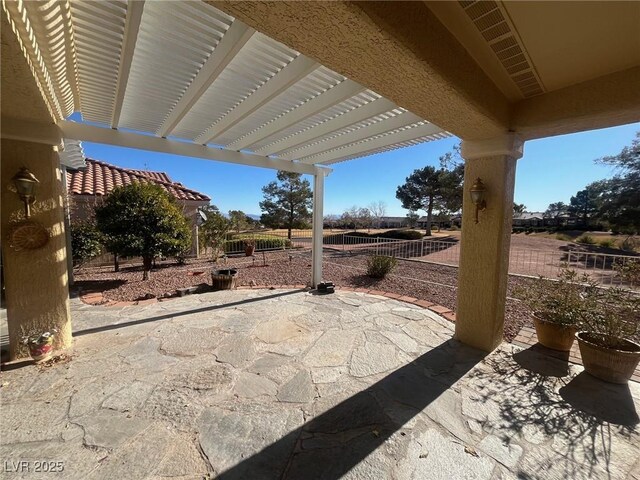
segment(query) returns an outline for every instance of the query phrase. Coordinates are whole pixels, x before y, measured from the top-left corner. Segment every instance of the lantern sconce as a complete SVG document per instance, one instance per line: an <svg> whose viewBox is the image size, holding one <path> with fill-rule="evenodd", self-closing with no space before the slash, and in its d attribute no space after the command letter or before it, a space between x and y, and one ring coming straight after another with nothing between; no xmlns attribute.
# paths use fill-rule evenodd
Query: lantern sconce
<svg viewBox="0 0 640 480"><path fill-rule="evenodd" d="M472 186L470 190L471 198L472 202L475 206L475 223L478 224L479 222L479 211L482 211L486 209L486 201L484 197L486 192L486 188L482 180L478 177Z"/></svg>
<svg viewBox="0 0 640 480"><path fill-rule="evenodd" d="M25 216L27 219L31 217L30 205L35 202L35 196L36 186L40 183L33 173L26 168L24 166L12 179L12 181L20 198L24 202L25 208Z"/></svg>

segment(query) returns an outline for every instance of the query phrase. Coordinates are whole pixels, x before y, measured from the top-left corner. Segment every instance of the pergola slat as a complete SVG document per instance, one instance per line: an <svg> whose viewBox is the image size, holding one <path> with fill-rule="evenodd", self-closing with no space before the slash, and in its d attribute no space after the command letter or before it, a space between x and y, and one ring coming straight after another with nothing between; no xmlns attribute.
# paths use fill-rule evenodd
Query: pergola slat
<svg viewBox="0 0 640 480"><path fill-rule="evenodd" d="M338 85L319 95L304 104L244 137L226 146L233 149L238 150L250 147L256 143L310 117L335 105L365 90L362 86L348 79Z"/></svg>
<svg viewBox="0 0 640 480"><path fill-rule="evenodd" d="M241 121L246 117L267 103L271 100L284 92L291 86L320 66L314 61L306 57L300 55L292 61L218 122L213 125L194 140L198 144L206 144L212 141L217 137Z"/></svg>
<svg viewBox="0 0 640 480"><path fill-rule="evenodd" d="M236 19L220 41L187 90L166 118L160 129L156 132L157 136L165 137L171 134L180 121L184 118L193 106L219 76L241 48L249 41L255 31Z"/></svg>
<svg viewBox="0 0 640 480"><path fill-rule="evenodd" d="M116 92L111 123L111 128L117 128L119 124L124 98L132 63L143 12L144 8L144 0L131 1L127 5L127 10L124 34L117 80Z"/></svg>
<svg viewBox="0 0 640 480"><path fill-rule="evenodd" d="M351 144L339 149L328 151L299 162L301 163L329 165L347 159L371 154L380 149L386 149L392 145L433 136L438 139L448 135L438 127L432 124L427 123L374 138L365 140L359 143Z"/></svg>
<svg viewBox="0 0 640 480"><path fill-rule="evenodd" d="M397 107L394 103L384 98L379 98L371 102L312 128L291 137L283 141L275 143L266 147L256 150L256 152L267 155L280 155L281 153L303 145L311 143L322 137L365 120L374 116L382 114Z"/></svg>
<svg viewBox="0 0 640 480"><path fill-rule="evenodd" d="M356 143L367 138L388 132L420 122L423 120L409 112L404 112L389 118L375 122L376 123L358 128L350 132L301 148L280 156L282 158L291 159L295 158L300 159L316 155L320 153Z"/></svg>

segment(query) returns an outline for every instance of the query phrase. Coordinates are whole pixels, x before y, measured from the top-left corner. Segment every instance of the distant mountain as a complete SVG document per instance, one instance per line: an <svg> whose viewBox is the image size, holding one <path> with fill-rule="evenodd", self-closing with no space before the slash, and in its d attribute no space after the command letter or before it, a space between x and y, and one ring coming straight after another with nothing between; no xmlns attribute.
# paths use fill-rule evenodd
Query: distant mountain
<svg viewBox="0 0 640 480"><path fill-rule="evenodd" d="M260 220L261 216L260 214L247 214L247 216L255 220Z"/></svg>

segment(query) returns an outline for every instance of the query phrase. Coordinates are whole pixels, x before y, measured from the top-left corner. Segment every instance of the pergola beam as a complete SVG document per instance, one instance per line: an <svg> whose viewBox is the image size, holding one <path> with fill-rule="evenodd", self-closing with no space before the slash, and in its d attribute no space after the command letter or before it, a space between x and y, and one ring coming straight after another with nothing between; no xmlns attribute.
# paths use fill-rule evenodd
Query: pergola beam
<svg viewBox="0 0 640 480"><path fill-rule="evenodd" d="M299 55L264 84L221 119L193 140L200 144L207 144L243 120L248 116L288 89L290 87L319 67L320 65L314 61L304 56Z"/></svg>
<svg viewBox="0 0 640 480"><path fill-rule="evenodd" d="M395 1L391 2L374 2L334 1L330 2L292 1L269 2L256 0L252 1L206 0L210 4L239 19L266 35L318 61L326 67L363 85L400 106L464 139L478 139L491 137L507 131L509 125L510 105L508 100L455 37L428 7L428 2Z"/></svg>
<svg viewBox="0 0 640 480"><path fill-rule="evenodd" d="M375 116L385 113L398 107L394 103L384 98L379 98L369 103L354 109L337 117L300 133L282 141L277 142L269 146L255 150L262 154L269 155L274 154L278 155L281 153L296 147L303 145L341 129Z"/></svg>
<svg viewBox="0 0 640 480"><path fill-rule="evenodd" d="M125 95L138 35L144 8L144 0L136 0L127 3L127 10L125 22L125 27L120 58L116 88L116 93L113 108L111 123L111 128L118 128Z"/></svg>
<svg viewBox="0 0 640 480"><path fill-rule="evenodd" d="M252 37L256 31L236 19L224 35L178 102L173 108L157 132L157 136L164 137L169 136L182 119L188 114L191 109L229 64L237 54Z"/></svg>
<svg viewBox="0 0 640 480"><path fill-rule="evenodd" d="M364 91L365 88L353 81L347 79L342 82L287 113L247 135L226 146L238 150L250 147L256 143L296 124L303 121L312 116L336 105Z"/></svg>
<svg viewBox="0 0 640 480"><path fill-rule="evenodd" d="M317 174L328 175L332 170L291 161L237 152L219 148L214 148L196 144L171 140L148 135L144 135L67 121L61 121L58 125L62 131L63 137L97 143L137 149L175 155L218 161L242 165L280 170L304 174ZM39 128L36 124L31 128Z"/></svg>
<svg viewBox="0 0 640 480"><path fill-rule="evenodd" d="M351 132L340 135L325 141L307 146L286 155L282 155L282 158L289 158L293 157L300 158L308 157L329 151L361 141L371 137L395 130L416 123L423 121L423 120L409 112L405 112L390 118L379 121L371 125L357 129Z"/></svg>
<svg viewBox="0 0 640 480"><path fill-rule="evenodd" d="M407 129L387 135L383 135L377 138L370 140L366 140L359 143L335 150L329 151L301 161L301 163L316 164L327 164L335 163L358 154L365 154L387 146L417 139L427 136L444 133L440 128L432 124L425 124L416 127Z"/></svg>

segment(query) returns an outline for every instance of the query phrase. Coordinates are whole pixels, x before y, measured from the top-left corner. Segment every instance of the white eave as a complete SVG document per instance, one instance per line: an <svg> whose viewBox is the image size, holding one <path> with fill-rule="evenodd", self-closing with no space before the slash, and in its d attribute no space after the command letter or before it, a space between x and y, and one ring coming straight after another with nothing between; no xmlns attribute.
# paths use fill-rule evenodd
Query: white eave
<svg viewBox="0 0 640 480"><path fill-rule="evenodd" d="M32 46L26 51L59 114L59 125L65 137L161 151L250 165L309 173L334 163L446 137L448 133L356 83L245 25L202 1L160 2L153 1L57 2L61 14L67 14L64 41L51 32L58 23L44 8L37 8L30 2L3 2L3 6L16 24L15 32ZM83 128L78 128L66 119L74 112L81 112ZM61 69L59 60L64 55L66 68Z"/></svg>

